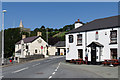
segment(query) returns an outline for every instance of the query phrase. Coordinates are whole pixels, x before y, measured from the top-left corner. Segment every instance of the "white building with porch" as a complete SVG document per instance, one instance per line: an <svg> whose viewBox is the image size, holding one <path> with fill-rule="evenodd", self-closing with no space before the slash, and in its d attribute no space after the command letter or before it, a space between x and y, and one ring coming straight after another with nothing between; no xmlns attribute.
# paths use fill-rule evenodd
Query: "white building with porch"
<svg viewBox="0 0 120 80"><path fill-rule="evenodd" d="M37 54L42 54L46 57L48 57L47 54L47 49L48 43L43 40L38 34L38 36L28 37L26 39L25 35L21 36L23 37L23 39L16 43L15 46L15 57L18 58L26 58L26 56ZM39 35L39 32L38 33Z"/></svg>
<svg viewBox="0 0 120 80"><path fill-rule="evenodd" d="M94 63L99 62L105 61L103 60L106 59L116 59L120 58L120 29L118 16L113 16L111 17L103 18L94 20L90 22L83 25L79 20L76 22L75 23L75 29L72 30L66 33L66 61L70 61L72 59L77 59L82 58L84 61L86 56L88 57L88 61L89 61L94 64Z"/></svg>

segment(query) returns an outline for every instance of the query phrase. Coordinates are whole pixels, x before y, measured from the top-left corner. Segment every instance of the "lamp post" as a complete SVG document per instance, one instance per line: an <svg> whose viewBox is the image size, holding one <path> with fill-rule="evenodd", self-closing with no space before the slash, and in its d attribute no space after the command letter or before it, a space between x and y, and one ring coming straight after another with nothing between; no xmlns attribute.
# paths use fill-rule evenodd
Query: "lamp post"
<svg viewBox="0 0 120 80"><path fill-rule="evenodd" d="M2 12L2 65L4 65L4 13L8 11L4 10Z"/></svg>

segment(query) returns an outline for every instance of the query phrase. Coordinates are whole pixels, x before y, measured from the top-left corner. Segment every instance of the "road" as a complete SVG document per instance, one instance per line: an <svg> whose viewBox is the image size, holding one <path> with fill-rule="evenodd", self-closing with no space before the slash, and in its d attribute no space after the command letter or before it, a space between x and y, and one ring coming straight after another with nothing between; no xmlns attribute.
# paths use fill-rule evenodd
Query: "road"
<svg viewBox="0 0 120 80"><path fill-rule="evenodd" d="M32 79L37 78L53 79L56 78L103 78L102 76L97 74L93 72L88 71L81 68L78 68L74 66L70 66L70 65L65 63L64 60L65 62L65 57L60 57L62 56L58 57L58 56L56 57L50 57L46 59L34 61L24 63L11 66L7 67L5 67L2 69L3 79L8 78L34 78Z"/></svg>

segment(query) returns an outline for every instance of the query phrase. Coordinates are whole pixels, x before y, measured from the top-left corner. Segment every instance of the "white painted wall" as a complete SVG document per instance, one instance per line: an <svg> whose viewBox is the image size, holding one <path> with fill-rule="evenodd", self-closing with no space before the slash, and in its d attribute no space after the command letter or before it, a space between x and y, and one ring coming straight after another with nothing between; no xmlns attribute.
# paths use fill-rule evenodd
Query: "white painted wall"
<svg viewBox="0 0 120 80"><path fill-rule="evenodd" d="M67 34L66 37L66 60L77 59L78 59L78 49L83 49L83 60L85 56L85 43L84 45L85 41L85 38L83 38L82 43L84 44L81 46L77 46L77 34L82 34L82 36L85 37L85 34L83 33L75 33L71 34ZM69 43L69 35L73 35L73 43ZM69 48L69 52L67 54L67 48Z"/></svg>
<svg viewBox="0 0 120 80"><path fill-rule="evenodd" d="M64 55L64 49L60 49L60 55Z"/></svg>
<svg viewBox="0 0 120 80"><path fill-rule="evenodd" d="M55 46L51 46L49 47L48 48L48 54L51 55L56 55L54 54L58 51L57 50Z"/></svg>
<svg viewBox="0 0 120 80"><path fill-rule="evenodd" d="M75 23L75 28L77 28L83 25L84 24L79 23Z"/></svg>
<svg viewBox="0 0 120 80"><path fill-rule="evenodd" d="M44 56L47 57L46 52L47 54L47 49L46 45L49 45L40 37L38 38L34 41L31 43L24 43L24 49L23 47L24 51L23 53L24 55L21 54L20 56L16 55L19 53L15 53L15 57L24 57L22 56L26 57L25 56L29 54L25 52L28 50L26 49L26 45L28 45L28 49L29 47L28 52L31 54L29 55L40 54L46 55ZM20 48L21 50L21 44L16 44L15 47L15 52L19 50ZM38 41L39 39L43 41L40 43ZM41 49L41 46L43 46L43 49ZM37 50L37 53L35 53L35 50ZM18 46L19 46L19 47L18 48Z"/></svg>
<svg viewBox="0 0 120 80"><path fill-rule="evenodd" d="M100 62L98 61L103 61L104 59L108 59L112 58L110 56L110 48L118 48L118 45L119 44L111 44L110 46L110 32L112 29L105 29L101 30L97 30L98 32L99 38L97 41L95 37L96 31L90 31L86 32L87 37L87 41L86 45L88 45L94 41L97 42L101 43L103 46L104 44L104 46L101 51L99 50L101 49L97 48L98 52L97 53L98 59L96 61ZM77 44L77 34L79 34L79 33L76 33L66 34L66 60L77 59L78 59L78 49L83 49L83 60L85 57L85 46L86 48L85 43L85 32L80 32L81 35L82 33L83 35L83 41L82 39L83 43L82 41L83 45L81 46L76 46ZM87 48L88 57L88 61L91 61L91 48ZM74 36L74 40L73 43L69 43L69 35L73 35ZM120 36L120 31L118 31L118 28L112 28L114 29L112 30L117 30L118 33L117 36ZM67 48L69 48L69 52L67 54ZM120 53L120 50L118 49L118 53ZM107 35L104 34L107 33ZM101 56L98 55L101 54ZM118 42L120 43L119 40Z"/></svg>

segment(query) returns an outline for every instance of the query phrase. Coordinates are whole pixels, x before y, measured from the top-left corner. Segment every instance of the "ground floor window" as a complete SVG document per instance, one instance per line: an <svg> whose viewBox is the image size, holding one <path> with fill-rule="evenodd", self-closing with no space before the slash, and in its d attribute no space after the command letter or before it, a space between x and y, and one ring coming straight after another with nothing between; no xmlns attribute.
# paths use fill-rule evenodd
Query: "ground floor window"
<svg viewBox="0 0 120 80"><path fill-rule="evenodd" d="M83 50L82 49L78 49L78 58L84 59L83 58Z"/></svg>
<svg viewBox="0 0 120 80"><path fill-rule="evenodd" d="M35 53L37 53L37 49L36 48Z"/></svg>
<svg viewBox="0 0 120 80"><path fill-rule="evenodd" d="M117 59L117 49L110 49L111 53L111 59Z"/></svg>

